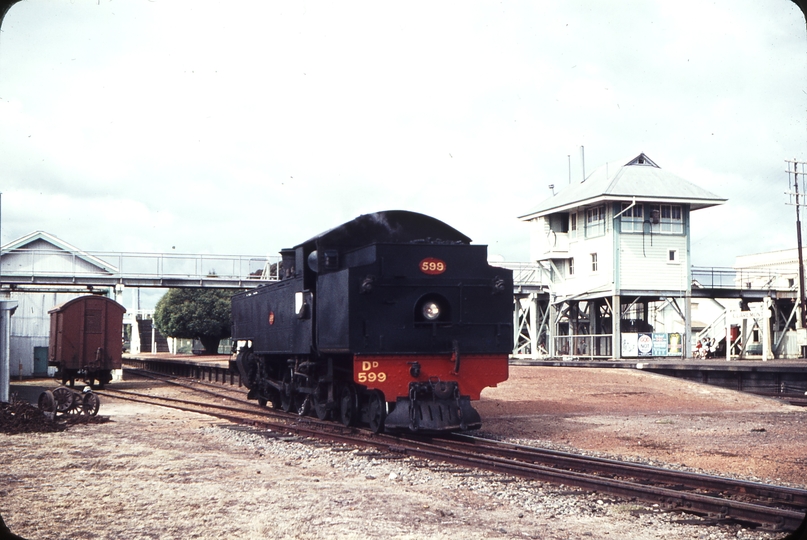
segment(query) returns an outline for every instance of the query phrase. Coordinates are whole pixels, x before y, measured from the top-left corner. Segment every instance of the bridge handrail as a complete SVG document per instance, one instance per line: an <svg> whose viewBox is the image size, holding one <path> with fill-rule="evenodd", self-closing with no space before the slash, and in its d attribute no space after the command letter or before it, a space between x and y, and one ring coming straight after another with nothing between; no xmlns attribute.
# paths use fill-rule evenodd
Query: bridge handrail
<svg viewBox="0 0 807 540"><path fill-rule="evenodd" d="M122 278L147 278L156 276L206 279L210 280L225 279L276 280L279 256L164 253L72 251L22 248L2 252L0 259L0 276L49 276L83 277L98 276ZM20 260L20 254L25 258Z"/></svg>
<svg viewBox="0 0 807 540"><path fill-rule="evenodd" d="M531 262L490 262L491 265L508 269L513 271L513 280L515 285L520 285L547 286L551 284L551 279L546 268L537 263Z"/></svg>
<svg viewBox="0 0 807 540"><path fill-rule="evenodd" d="M0 256L0 276L17 277L36 275L45 277L56 276L76 277L151 278L155 276L213 280L219 279L264 280L278 280L277 268L280 261L280 256L252 255L79 251L22 248L2 252ZM795 273L774 269L741 269L730 267L705 267L691 266L693 282L705 288L742 289L747 288L777 290L789 289L796 290L796 283L783 285L780 280L793 278ZM514 272L514 284L521 285L549 287L553 283L551 272L546 266L533 262L490 262L491 265L509 269ZM20 255L26 256L22 261Z"/></svg>
<svg viewBox="0 0 807 540"><path fill-rule="evenodd" d="M703 267L691 266L692 281L704 288L728 289L797 290L797 279L792 285L788 284L784 286L777 282L781 279L789 279L794 276L794 272L775 269L748 269L729 267Z"/></svg>

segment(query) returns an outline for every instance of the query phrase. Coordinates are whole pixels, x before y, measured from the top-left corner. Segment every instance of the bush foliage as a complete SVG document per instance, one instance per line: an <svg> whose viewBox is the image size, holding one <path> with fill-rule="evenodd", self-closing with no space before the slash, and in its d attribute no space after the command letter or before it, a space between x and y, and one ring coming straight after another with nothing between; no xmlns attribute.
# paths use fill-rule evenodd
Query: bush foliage
<svg viewBox="0 0 807 540"><path fill-rule="evenodd" d="M170 289L157 303L154 315L154 322L157 328L163 335L172 337L196 339L200 340L207 354L217 354L219 340L231 337L231 310L230 305L231 291L219 289L200 289Z"/></svg>

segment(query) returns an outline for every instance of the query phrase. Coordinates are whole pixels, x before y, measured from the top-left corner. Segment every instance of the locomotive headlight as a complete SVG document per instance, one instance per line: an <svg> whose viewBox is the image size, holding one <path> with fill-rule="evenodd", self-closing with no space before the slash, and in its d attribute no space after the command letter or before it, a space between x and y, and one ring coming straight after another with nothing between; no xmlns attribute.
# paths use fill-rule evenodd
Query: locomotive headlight
<svg viewBox="0 0 807 540"><path fill-rule="evenodd" d="M446 325L451 323L451 303L442 294L430 293L420 298L414 306L414 319L415 323L429 323L430 328L434 324Z"/></svg>
<svg viewBox="0 0 807 540"><path fill-rule="evenodd" d="M436 302L430 301L425 303L422 307L422 313L425 320L429 321L433 321L437 320L440 316L441 312L440 306Z"/></svg>

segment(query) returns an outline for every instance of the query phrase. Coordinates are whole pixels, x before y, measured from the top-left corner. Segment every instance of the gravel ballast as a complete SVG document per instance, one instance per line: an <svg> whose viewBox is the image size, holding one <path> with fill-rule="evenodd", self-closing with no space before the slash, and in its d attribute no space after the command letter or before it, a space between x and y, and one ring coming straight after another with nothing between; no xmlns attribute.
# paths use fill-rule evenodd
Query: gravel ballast
<svg viewBox="0 0 807 540"><path fill-rule="evenodd" d="M564 487L434 463L229 426L206 416L104 399L99 414L110 417L109 423L72 425L65 432L0 435L0 513L12 532L29 539L98 539L131 538L179 539L262 538L502 538L747 539L781 538L783 534L746 530L739 526L705 525L692 516L666 512L659 507ZM768 400L638 372L582 369L513 367L510 381L484 392L478 407L483 417L485 434L510 440L754 478L783 480L778 483L804 484L796 470L803 462L807 411Z"/></svg>

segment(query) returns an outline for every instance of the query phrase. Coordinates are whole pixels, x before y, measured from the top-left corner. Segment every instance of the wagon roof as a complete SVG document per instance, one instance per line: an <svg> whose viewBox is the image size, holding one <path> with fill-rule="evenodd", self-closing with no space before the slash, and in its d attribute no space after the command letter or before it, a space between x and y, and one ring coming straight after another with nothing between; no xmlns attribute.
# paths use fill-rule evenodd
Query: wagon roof
<svg viewBox="0 0 807 540"><path fill-rule="evenodd" d="M355 219L320 234L295 247L310 245L334 247L349 249L376 243L410 243L420 241L429 241L447 243L469 244L471 239L447 224L435 218L415 212L399 210L391 210L361 215Z"/></svg>
<svg viewBox="0 0 807 540"><path fill-rule="evenodd" d="M71 299L53 307L47 312L50 314L57 312L64 311L73 304L80 303L89 298L95 298L107 302L109 306L115 305L121 310L121 314L126 313L126 308L117 302L107 297L99 295L83 295Z"/></svg>

